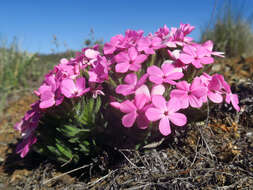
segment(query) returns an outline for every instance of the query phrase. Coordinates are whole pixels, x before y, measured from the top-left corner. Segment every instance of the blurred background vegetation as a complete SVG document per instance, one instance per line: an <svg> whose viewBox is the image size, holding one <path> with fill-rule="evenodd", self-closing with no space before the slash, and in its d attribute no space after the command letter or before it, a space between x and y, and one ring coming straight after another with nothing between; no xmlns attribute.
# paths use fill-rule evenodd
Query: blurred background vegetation
<svg viewBox="0 0 253 190"><path fill-rule="evenodd" d="M253 15L247 18L243 17L243 12L246 7L244 7L243 1L240 1L240 4L233 4L232 1L224 1L222 6L218 11L216 5L214 5L213 15L208 24L202 31L201 38L201 42L208 40L212 40L215 45L215 50L225 52L226 57L249 56L253 54L253 42L252 23Z"/></svg>
<svg viewBox="0 0 253 190"><path fill-rule="evenodd" d="M75 52L68 49L67 45L64 42L65 52L58 52L60 42L54 34L53 39L53 48L51 54L30 53L22 50L16 38L11 41L0 38L0 121L4 109L10 101L14 101L18 94L24 94L32 91L37 88L42 81L45 74L62 58L69 58L74 56ZM227 57L248 56L253 55L253 45L252 18L245 18L242 13L243 9L235 9L232 5L231 1L224 1L224 6L217 11L214 5L214 13L209 23L202 31L200 42L203 42L207 40L211 40L214 42L216 51L224 51ZM84 47L90 46L99 43L101 49L103 45L103 40L95 38L94 32L91 28L89 39L84 40Z"/></svg>

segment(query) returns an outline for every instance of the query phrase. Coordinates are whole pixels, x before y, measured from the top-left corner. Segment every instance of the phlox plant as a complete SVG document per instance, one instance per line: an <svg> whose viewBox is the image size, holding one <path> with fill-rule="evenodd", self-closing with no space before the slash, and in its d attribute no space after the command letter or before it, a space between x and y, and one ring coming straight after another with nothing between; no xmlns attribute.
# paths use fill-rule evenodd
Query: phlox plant
<svg viewBox="0 0 253 190"><path fill-rule="evenodd" d="M168 28L166 25L153 34L144 35L144 31L127 30L124 35L116 35L108 42L104 44L103 52L99 52L98 47L85 48L74 57L68 60L64 58L46 76L41 86L34 92L38 99L32 106L19 123L15 124L15 129L19 131L23 139L17 147L17 152L21 157L25 157L34 143L39 152L48 154L52 152L57 159L64 162L70 160L79 161L83 155L89 156L99 149L99 145L111 140L105 137L113 130L118 130L116 136L124 136L120 131L137 129L145 133L151 129L159 132L163 137L171 134L173 128L181 127L192 121L186 114L187 109L201 109L206 102L220 103L225 102L232 105L236 111L240 111L238 96L232 93L229 85L220 74L210 75L204 71L206 66L213 64L215 56L224 57L223 53L214 51L212 40L201 44L195 42L188 35L195 28L188 24L181 24L179 28ZM135 132L130 134L134 136Z"/></svg>

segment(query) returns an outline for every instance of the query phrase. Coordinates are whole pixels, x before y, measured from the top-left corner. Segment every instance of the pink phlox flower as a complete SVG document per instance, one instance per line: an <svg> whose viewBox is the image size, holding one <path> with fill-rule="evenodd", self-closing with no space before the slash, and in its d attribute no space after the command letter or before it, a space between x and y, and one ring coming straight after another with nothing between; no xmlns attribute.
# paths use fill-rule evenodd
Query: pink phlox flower
<svg viewBox="0 0 253 190"><path fill-rule="evenodd" d="M145 113L147 109L151 106L150 101L151 103L151 96L156 95L162 95L165 91L165 89L163 85L157 85L152 88L151 95L150 94L148 87L145 85L141 85L135 92L135 99L131 101L127 100L121 103L118 102L113 99L112 101L111 99L110 105L115 108L122 110L120 111L127 114L123 116L122 120L122 124L126 127L132 127L136 120L136 122L138 127L142 129L144 129L148 127L149 123L148 119L146 117Z"/></svg>
<svg viewBox="0 0 253 190"><path fill-rule="evenodd" d="M83 48L81 52L77 52L76 55L76 57L70 60L69 65L71 65L75 67L75 69L77 69L82 70L91 65L93 66L94 62L98 61L97 60L97 58L100 54L100 52L98 50L98 45L96 45L92 48Z"/></svg>
<svg viewBox="0 0 253 190"><path fill-rule="evenodd" d="M60 64L55 67L56 77L58 80L62 80L66 78L76 79L80 74L79 68L78 71L75 63L74 65L73 62L68 63L70 64Z"/></svg>
<svg viewBox="0 0 253 190"><path fill-rule="evenodd" d="M181 81L176 84L177 89L172 90L169 97L178 99L181 104L182 109L183 108L186 108L190 106L195 108L199 108L202 106L203 102L202 98L207 95L207 89L202 83L200 78L195 78L192 83L193 84L190 84L185 81Z"/></svg>
<svg viewBox="0 0 253 190"><path fill-rule="evenodd" d="M232 105L238 113L240 110L240 108L238 104L239 104L239 99L237 94L228 93L227 95L226 93L226 99L225 100L228 104L232 103Z"/></svg>
<svg viewBox="0 0 253 190"><path fill-rule="evenodd" d="M133 30L127 30L125 33L125 47L128 48L132 47L136 47L137 43L141 38L142 40L142 37L144 33L144 31L142 30L137 31Z"/></svg>
<svg viewBox="0 0 253 190"><path fill-rule="evenodd" d="M85 79L86 78L82 77L75 80L77 81L75 82L71 79L64 79L61 84L61 92L65 97L70 98L79 97L86 93L90 90L90 88L86 88L85 85Z"/></svg>
<svg viewBox="0 0 253 190"><path fill-rule="evenodd" d="M225 81L223 76L219 74L214 74L216 75L211 76L205 73L203 73L200 77L202 81L208 88L208 98L212 101L216 103L221 103L223 99L223 96L221 95L225 94L226 96L225 100L228 104L232 103L233 107L238 111L240 111L239 102L238 96L236 94L232 94L229 84Z"/></svg>
<svg viewBox="0 0 253 190"><path fill-rule="evenodd" d="M158 37L154 37L150 36L152 37L144 37L140 39L137 43L137 48L139 52L140 52L144 51L146 55L147 54L155 54L155 51L153 51L161 48L162 40Z"/></svg>
<svg viewBox="0 0 253 190"><path fill-rule="evenodd" d="M206 42L202 44L202 47L206 48L208 52L210 55L210 56L213 55L220 57L225 57L224 54L224 52L219 52L213 51L213 42L210 40L206 41Z"/></svg>
<svg viewBox="0 0 253 190"><path fill-rule="evenodd" d="M138 81L137 76L135 73L131 73L125 76L127 77L124 78L124 82L127 84L122 84L118 85L116 89L116 93L121 94L125 96L129 95L134 93L136 89L140 87L140 86L146 82L148 75L149 74L144 74Z"/></svg>
<svg viewBox="0 0 253 190"><path fill-rule="evenodd" d="M170 134L171 132L170 122L177 126L183 126L187 123L187 119L185 115L181 113L177 113L177 111L181 109L181 106L177 99L170 99L167 103L164 97L159 95L156 95L152 97L152 105L154 106L147 109L145 114L148 120L153 122L156 121L160 120L159 123L159 131L160 131L162 135L166 136Z"/></svg>
<svg viewBox="0 0 253 190"><path fill-rule="evenodd" d="M40 115L39 101L34 102L36 103L31 104L31 110L27 111L25 115L20 122L15 125L14 128L14 129L19 131L20 132L23 139L23 141L19 144L18 145L15 152L20 153L20 154L22 158L29 152L30 146L36 142L36 139L34 135L34 132L37 127L39 123Z"/></svg>
<svg viewBox="0 0 253 190"><path fill-rule="evenodd" d="M179 35L180 39L179 37L179 40L184 42L185 43L190 43L193 39L191 37L185 36L192 32L195 28L195 27L188 24L180 24L180 28L176 31L181 34L182 32L183 34L184 35Z"/></svg>
<svg viewBox="0 0 253 190"><path fill-rule="evenodd" d="M163 40L165 40L167 36L168 36L170 31L168 27L165 25L163 27L158 29L156 33L155 31L155 36L156 36L162 39Z"/></svg>
<svg viewBox="0 0 253 190"><path fill-rule="evenodd" d="M23 141L19 144L18 145L16 149L16 153L21 154L19 155L23 158L26 156L30 149L31 145L35 144L37 140L38 139L34 136L36 135L31 135L27 138L23 139Z"/></svg>
<svg viewBox="0 0 253 190"><path fill-rule="evenodd" d="M208 98L212 101L216 103L221 103L223 100L223 96L221 95L225 94L226 96L225 100L228 104L232 103L233 107L238 111L240 111L239 102L238 96L236 94L232 94L229 84L225 81L223 76L219 74L214 74L216 75L211 76L205 73L200 76L200 77L202 81L208 88Z"/></svg>
<svg viewBox="0 0 253 190"><path fill-rule="evenodd" d="M189 25L191 24L180 24L180 30L184 33L184 37L185 36L192 32L195 28L196 27Z"/></svg>
<svg viewBox="0 0 253 190"><path fill-rule="evenodd" d="M40 97L40 107L41 109L45 109L51 107L56 104L55 99L55 93L52 89L51 86L47 85L48 84L43 84L43 86L42 84L38 90Z"/></svg>
<svg viewBox="0 0 253 190"><path fill-rule="evenodd" d="M167 40L165 42L166 46L172 48L176 48L178 46L184 46L186 44L190 43L192 40L192 38L185 36L188 35L194 28L195 27L188 25L190 24L182 24L181 23L180 28L175 28L173 26L170 30L170 33L166 36Z"/></svg>
<svg viewBox="0 0 253 190"><path fill-rule="evenodd" d="M119 108L121 112L126 113L122 118L122 122L123 126L127 127L131 127L134 125L135 121L137 122L137 126L142 129L146 129L148 126L149 122L145 115L145 110L146 112L147 107L145 107L146 101L146 96L143 94L138 94L137 96L136 94L134 101L125 100L124 102L120 103L120 107Z"/></svg>
<svg viewBox="0 0 253 190"><path fill-rule="evenodd" d="M49 74L51 75L46 75L46 77L43 84L42 84L38 90L39 91L34 91L35 94L40 97L40 102L39 106L41 109L45 109L51 107L55 105L57 106L63 102L63 98L64 98L60 93L60 82L55 80L57 79L56 78L54 74Z"/></svg>
<svg viewBox="0 0 253 190"><path fill-rule="evenodd" d="M195 66L197 68L202 68L203 66L203 64L210 64L214 62L214 60L207 51L204 47L194 44L196 45L186 45L183 47L183 51L180 55L180 61L181 61L185 64L191 64Z"/></svg>
<svg viewBox="0 0 253 190"><path fill-rule="evenodd" d="M233 107L234 107L237 112L241 111L240 110L239 103L239 99L237 94L233 94L229 85L225 80L221 81L223 82L223 87L225 91L226 97L225 99L226 103L230 104L231 103ZM223 78L222 75L221 77Z"/></svg>
<svg viewBox="0 0 253 190"><path fill-rule="evenodd" d="M102 83L106 80L108 80L108 70L109 70L107 61L105 57L98 56L97 60L98 61L94 62L94 66L88 71L89 77L89 82Z"/></svg>
<svg viewBox="0 0 253 190"><path fill-rule="evenodd" d="M162 64L161 69L157 66L153 65L149 67L148 66L147 72L149 75L149 80L154 83L157 84L168 83L173 85L177 83L173 80L176 80L181 79L184 75L182 72L182 68L176 67L172 64L165 61L165 62Z"/></svg>
<svg viewBox="0 0 253 190"><path fill-rule="evenodd" d="M52 73L48 74L45 76L45 78L44 83L49 86L50 86L52 91L55 92L59 86L61 84L57 81L56 76L56 75Z"/></svg>
<svg viewBox="0 0 253 190"><path fill-rule="evenodd" d="M128 70L133 71L137 71L141 69L141 63L143 63L147 58L147 56L143 54L138 54L137 50L133 47L130 47L127 52L121 52L115 56L115 61L116 59L117 64L115 67L116 72L122 73L126 73Z"/></svg>
<svg viewBox="0 0 253 190"><path fill-rule="evenodd" d="M222 75L216 74L214 75L213 75L207 87L208 87L208 90L207 95L210 100L215 103L221 103L223 100L223 95L222 97L223 91L222 92L223 86L223 81L224 79L220 76Z"/></svg>
<svg viewBox="0 0 253 190"><path fill-rule="evenodd" d="M105 43L104 48L103 47L104 53L105 55L112 54L117 50L119 49L121 50L125 48L122 44L123 44L124 38L124 36L122 35L117 35L113 37L112 37L110 41L111 42Z"/></svg>
<svg viewBox="0 0 253 190"><path fill-rule="evenodd" d="M106 43L105 42L104 49L104 54L107 55L113 54L113 53L121 51L127 48L134 47L136 46L136 42L141 38L144 32L145 31L139 30L141 31L127 30L125 33L125 37L122 35L117 35L111 38L110 42Z"/></svg>
<svg viewBox="0 0 253 190"><path fill-rule="evenodd" d="M28 128L36 128L38 124L40 116L40 114L39 101L36 101L36 102L30 105L32 109L28 110L25 114L21 121L17 123L14 125L14 129L22 133Z"/></svg>

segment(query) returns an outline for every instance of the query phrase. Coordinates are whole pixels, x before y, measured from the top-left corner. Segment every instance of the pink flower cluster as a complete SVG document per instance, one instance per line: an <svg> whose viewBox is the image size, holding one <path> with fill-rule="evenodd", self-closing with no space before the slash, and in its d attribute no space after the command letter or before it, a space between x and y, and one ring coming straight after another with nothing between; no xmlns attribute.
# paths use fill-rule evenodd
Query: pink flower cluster
<svg viewBox="0 0 253 190"><path fill-rule="evenodd" d="M17 152L23 157L28 153L30 146L36 142L36 129L39 123L41 116L53 107L56 107L64 103L66 99L77 99L88 94L95 98L99 95L107 97L110 104L122 114L122 126L129 128L135 125L141 129L145 129L151 126L158 127L161 134L168 136L171 132L171 125L180 126L184 126L187 122L187 117L179 111L190 107L197 108L201 108L203 104L210 100L215 103L220 103L224 100L228 103L232 103L233 107L239 112L238 99L237 94L232 94L230 87L221 74L215 74L211 76L206 73L199 74L193 78L187 78L186 74L189 68L193 68L198 71L206 65L214 63L214 56L223 57L223 53L213 51L213 43L210 41L200 44L193 42L192 38L186 36L195 28L187 24L181 24L179 28L173 28L169 29L166 25L153 34L149 34L145 37L143 31L126 30L125 36L121 35L117 35L111 38L110 42L104 44L103 53L98 52L98 46L91 48L87 48L78 53L75 58L68 59L62 59L58 65L46 75L43 83L35 93L38 96L39 100L33 104L21 121L15 125L15 129L21 132L24 140L17 146Z"/></svg>

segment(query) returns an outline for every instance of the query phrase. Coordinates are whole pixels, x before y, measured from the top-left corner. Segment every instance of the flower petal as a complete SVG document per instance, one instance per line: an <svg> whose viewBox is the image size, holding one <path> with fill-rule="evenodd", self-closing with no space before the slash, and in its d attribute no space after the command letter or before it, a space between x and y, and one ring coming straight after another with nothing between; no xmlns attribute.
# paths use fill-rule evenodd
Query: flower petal
<svg viewBox="0 0 253 190"><path fill-rule="evenodd" d="M182 107L182 103L181 105L180 99L176 98L172 98L168 101L167 106L167 108L169 112L169 113L173 113L181 109Z"/></svg>
<svg viewBox="0 0 253 190"><path fill-rule="evenodd" d="M115 67L116 72L123 73L127 72L130 66L128 62L121 62L123 63L118 63Z"/></svg>
<svg viewBox="0 0 253 190"><path fill-rule="evenodd" d="M160 119L161 117L162 119L163 113L161 112L162 111L156 108L152 108L152 106L150 109L149 107L145 113L146 116L149 121L156 121Z"/></svg>
<svg viewBox="0 0 253 190"><path fill-rule="evenodd" d="M125 84L120 84L122 85L118 85L115 91L117 92L115 93L121 94L125 96L129 95L130 94L134 93L133 89L134 91L134 86Z"/></svg>
<svg viewBox="0 0 253 190"><path fill-rule="evenodd" d="M199 69L197 68L202 68L203 66L200 61L201 60L197 59L192 61L192 65L196 66L195 67L195 68Z"/></svg>
<svg viewBox="0 0 253 190"><path fill-rule="evenodd" d="M160 109L162 112L167 111L166 101L164 97L160 95L156 95L152 96L152 103L155 107Z"/></svg>
<svg viewBox="0 0 253 190"><path fill-rule="evenodd" d="M237 95L235 94L231 94L231 101L233 106L236 110L237 111L239 112L240 110L240 108L238 104L239 104L239 100Z"/></svg>
<svg viewBox="0 0 253 190"><path fill-rule="evenodd" d="M208 97L212 102L217 103L221 103L223 100L223 98L221 94L210 91L208 93Z"/></svg>
<svg viewBox="0 0 253 190"><path fill-rule="evenodd" d="M41 109L45 109L51 107L55 104L55 100L53 98L51 99L40 102L39 106Z"/></svg>
<svg viewBox="0 0 253 190"><path fill-rule="evenodd" d="M159 131L160 131L162 135L166 136L170 134L171 132L171 130L169 120L167 117L165 117L161 119L159 123Z"/></svg>
<svg viewBox="0 0 253 190"><path fill-rule="evenodd" d="M117 63L128 62L130 61L127 53L125 52L121 52L115 56L115 60Z"/></svg>
<svg viewBox="0 0 253 190"><path fill-rule="evenodd" d="M161 68L164 74L165 75L171 73L173 73L175 67L173 67L175 66L170 63L166 63L166 62L162 64Z"/></svg>
<svg viewBox="0 0 253 190"><path fill-rule="evenodd" d="M163 95L165 91L165 87L164 86L160 84L161 85L157 85L153 86L151 93L152 97L154 95Z"/></svg>
<svg viewBox="0 0 253 190"><path fill-rule="evenodd" d="M122 121L123 126L128 127L132 127L137 117L137 115L136 111L132 111L134 112L131 112L123 116Z"/></svg>
<svg viewBox="0 0 253 190"><path fill-rule="evenodd" d="M214 62L214 59L211 57L205 57L201 58L200 62L203 64L210 64Z"/></svg>
<svg viewBox="0 0 253 190"><path fill-rule="evenodd" d="M181 81L177 83L176 86L177 88L182 90L189 91L190 85L190 84L185 81Z"/></svg>
<svg viewBox="0 0 253 190"><path fill-rule="evenodd" d="M194 58L190 55L183 53L181 53L180 56L179 60L185 64L189 64L193 62L194 60Z"/></svg>
<svg viewBox="0 0 253 190"><path fill-rule="evenodd" d="M167 80L176 80L180 79L185 75L181 72L174 72L176 73L172 73L166 76L168 77L165 78L165 82Z"/></svg>
<svg viewBox="0 0 253 190"><path fill-rule="evenodd" d="M203 103L201 99L199 99L195 96L191 95L187 96L189 97L189 104L192 106L190 107L199 108L201 107Z"/></svg>
<svg viewBox="0 0 253 190"><path fill-rule="evenodd" d="M131 61L135 60L138 54L137 50L133 47L132 47L128 49L128 53L130 60L133 60Z"/></svg>
<svg viewBox="0 0 253 190"><path fill-rule="evenodd" d="M184 97L187 96L187 91L186 91L179 89L175 89L171 91L170 95L171 99L172 97L179 98L179 99Z"/></svg>
<svg viewBox="0 0 253 190"><path fill-rule="evenodd" d="M140 110L142 109L147 102L149 102L149 97L148 97L144 94L138 94L140 95L136 95L135 98L135 104L137 109Z"/></svg>
<svg viewBox="0 0 253 190"><path fill-rule="evenodd" d="M203 87L201 87L197 89L191 91L191 94L197 97L198 98L199 98L206 95L207 93L207 88Z"/></svg>
<svg viewBox="0 0 253 190"><path fill-rule="evenodd" d="M136 107L132 101L127 100L125 101L120 104L120 108L121 112L126 113L127 113L131 112L136 111Z"/></svg>
<svg viewBox="0 0 253 190"><path fill-rule="evenodd" d="M76 86L73 80L71 79L64 79L61 83L61 92L65 97L70 98L71 98L76 88Z"/></svg>
<svg viewBox="0 0 253 190"><path fill-rule="evenodd" d="M140 64L146 61L147 57L146 55L142 54L141 54L137 56L134 61L135 64Z"/></svg>
<svg viewBox="0 0 253 190"><path fill-rule="evenodd" d="M184 114L180 113L172 113L169 115L169 119L174 125L179 126L184 126L187 122L187 118Z"/></svg>
<svg viewBox="0 0 253 190"><path fill-rule="evenodd" d="M76 79L76 86L79 91L83 91L81 90L85 89L85 78L83 77Z"/></svg>
<svg viewBox="0 0 253 190"><path fill-rule="evenodd" d="M136 85L137 81L137 75L135 73L131 73L129 74L124 78L124 82L133 86Z"/></svg>
<svg viewBox="0 0 253 190"><path fill-rule="evenodd" d="M149 76L149 80L155 84L157 84L158 85L163 83L163 78L159 76L154 75L150 75L152 76Z"/></svg>
<svg viewBox="0 0 253 190"><path fill-rule="evenodd" d="M163 71L158 67L154 65L149 67L148 66L147 73L151 76L156 76L159 77L157 76L162 77L163 75Z"/></svg>
<svg viewBox="0 0 253 190"><path fill-rule="evenodd" d="M150 102L151 98L149 90L147 86L145 85L143 85L139 87L135 92L135 96L142 94L144 94Z"/></svg>

